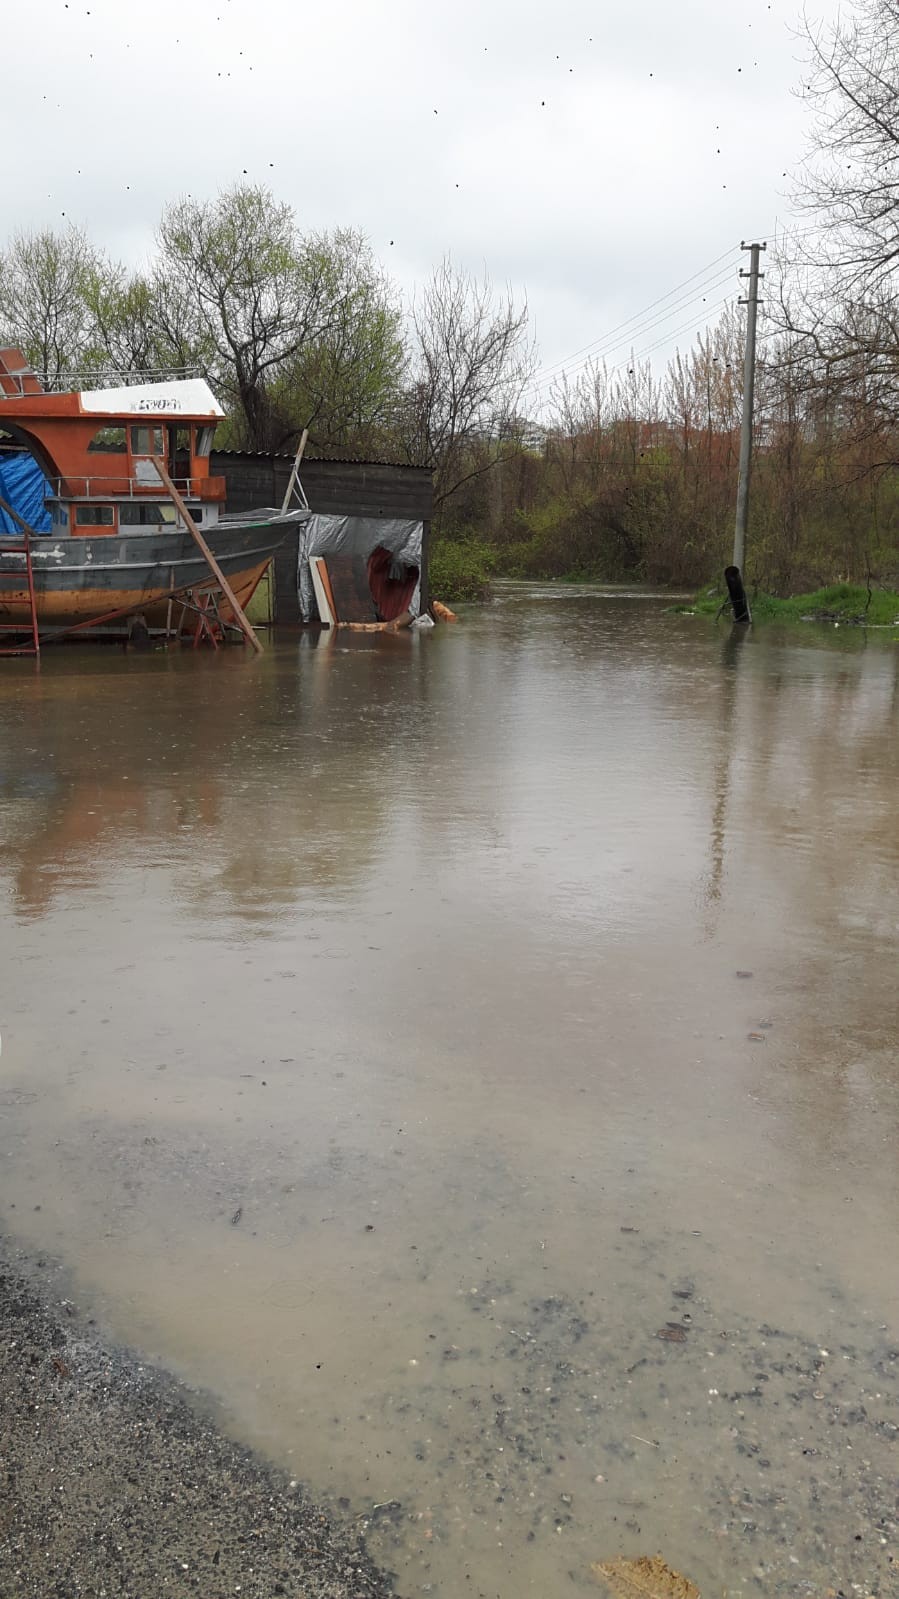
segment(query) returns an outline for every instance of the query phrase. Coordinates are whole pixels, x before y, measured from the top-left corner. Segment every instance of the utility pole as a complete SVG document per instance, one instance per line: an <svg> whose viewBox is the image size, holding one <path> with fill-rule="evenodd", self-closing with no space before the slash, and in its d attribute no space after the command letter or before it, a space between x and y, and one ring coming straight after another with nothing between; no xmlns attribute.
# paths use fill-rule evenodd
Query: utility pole
<svg viewBox="0 0 899 1599"><path fill-rule="evenodd" d="M736 575L741 605L734 591L732 576L728 576L728 584L734 608L734 618L738 621L752 620L742 584L745 555L751 469L756 348L757 314L759 301L760 255L766 244L756 242L748 245L741 241L741 249L750 251L750 267L748 272L742 269L739 276L749 279L748 295L741 302L747 304L747 323L744 362L743 405L736 516L732 566L727 572Z"/></svg>

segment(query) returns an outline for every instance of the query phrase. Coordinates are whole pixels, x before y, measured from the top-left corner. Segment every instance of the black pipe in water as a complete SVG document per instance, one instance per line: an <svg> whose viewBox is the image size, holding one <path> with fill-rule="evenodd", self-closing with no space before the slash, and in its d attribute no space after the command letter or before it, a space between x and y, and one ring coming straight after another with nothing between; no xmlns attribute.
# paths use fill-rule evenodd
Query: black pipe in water
<svg viewBox="0 0 899 1599"><path fill-rule="evenodd" d="M735 623L750 624L752 619L748 600L739 568L735 566L728 566L724 572L724 576L730 599Z"/></svg>

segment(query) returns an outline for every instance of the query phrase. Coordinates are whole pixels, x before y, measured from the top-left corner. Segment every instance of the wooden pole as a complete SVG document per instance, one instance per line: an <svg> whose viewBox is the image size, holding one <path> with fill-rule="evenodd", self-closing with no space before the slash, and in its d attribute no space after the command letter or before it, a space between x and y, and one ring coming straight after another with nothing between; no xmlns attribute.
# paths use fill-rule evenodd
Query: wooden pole
<svg viewBox="0 0 899 1599"><path fill-rule="evenodd" d="M308 437L308 429L304 428L301 435L295 456L287 488L282 505L282 515L287 513L290 501L298 476L299 467L303 457Z"/></svg>
<svg viewBox="0 0 899 1599"><path fill-rule="evenodd" d="M202 554L233 611L236 620L246 639L258 654L263 654L263 647L241 606L229 582L187 508L182 497L173 482L161 457L153 456L154 463L168 494Z"/></svg>

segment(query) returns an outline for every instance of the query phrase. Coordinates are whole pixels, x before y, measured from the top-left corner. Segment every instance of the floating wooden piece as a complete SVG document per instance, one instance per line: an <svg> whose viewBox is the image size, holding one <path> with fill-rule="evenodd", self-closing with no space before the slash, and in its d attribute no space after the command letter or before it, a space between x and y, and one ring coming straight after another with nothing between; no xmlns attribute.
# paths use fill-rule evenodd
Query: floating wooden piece
<svg viewBox="0 0 899 1599"><path fill-rule="evenodd" d="M371 633L395 633L410 627L413 619L410 611L406 611L400 616L389 622L347 623L339 622L337 626L347 631L351 631Z"/></svg>
<svg viewBox="0 0 899 1599"><path fill-rule="evenodd" d="M595 1563L591 1567L592 1575L605 1582L617 1599L701 1599L700 1590L691 1580L673 1570L659 1556L633 1559L620 1558L612 1561Z"/></svg>

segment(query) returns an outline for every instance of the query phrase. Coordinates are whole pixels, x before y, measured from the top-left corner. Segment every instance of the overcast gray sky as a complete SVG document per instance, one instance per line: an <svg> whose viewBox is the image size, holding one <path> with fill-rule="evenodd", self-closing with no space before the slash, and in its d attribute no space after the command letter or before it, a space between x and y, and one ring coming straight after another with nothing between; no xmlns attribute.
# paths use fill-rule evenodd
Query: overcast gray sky
<svg viewBox="0 0 899 1599"><path fill-rule="evenodd" d="M802 74L795 30L801 0L511 0L348 0L318 6L295 0L33 0L3 7L4 230L81 222L108 250L137 264L149 251L162 204L184 192L202 197L243 178L268 183L309 228L359 225L405 290L444 254L527 292L543 368L579 351L750 235L767 233L789 214L787 174L801 159L808 122L793 92ZM700 327L735 278L636 339L637 351L691 321ZM837 0L808 0L812 14L832 18ZM609 350L612 362L627 357L627 345Z"/></svg>

